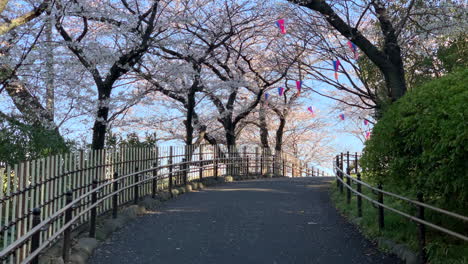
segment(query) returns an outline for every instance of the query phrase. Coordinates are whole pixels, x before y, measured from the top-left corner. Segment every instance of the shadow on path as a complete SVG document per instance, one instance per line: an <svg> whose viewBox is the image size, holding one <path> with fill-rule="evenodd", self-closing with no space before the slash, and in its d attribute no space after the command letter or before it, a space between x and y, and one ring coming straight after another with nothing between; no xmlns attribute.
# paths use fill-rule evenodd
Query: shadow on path
<svg viewBox="0 0 468 264"><path fill-rule="evenodd" d="M330 178L278 178L230 183L183 195L176 199L168 201L158 210L139 218L114 234L96 250L88 263L179 263L183 264L196 263L266 263L273 264L306 263L385 263L403 263L395 257L382 254L334 209L328 197L328 191Z"/></svg>

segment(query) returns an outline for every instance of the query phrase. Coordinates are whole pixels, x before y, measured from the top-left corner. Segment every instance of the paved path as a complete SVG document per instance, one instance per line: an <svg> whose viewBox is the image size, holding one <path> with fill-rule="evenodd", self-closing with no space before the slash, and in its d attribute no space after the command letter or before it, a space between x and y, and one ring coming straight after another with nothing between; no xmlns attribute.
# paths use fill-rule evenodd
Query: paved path
<svg viewBox="0 0 468 264"><path fill-rule="evenodd" d="M118 232L96 250L89 263L103 264L132 263L178 263L182 264L197 263L203 264L258 263L279 264L302 263L361 263L402 263L397 258L378 252L377 248L362 237L357 230L338 214L331 204L328 197L329 179L319 178L302 178L290 179L280 178L230 183L183 195L176 199L168 201L158 211L140 217Z"/></svg>

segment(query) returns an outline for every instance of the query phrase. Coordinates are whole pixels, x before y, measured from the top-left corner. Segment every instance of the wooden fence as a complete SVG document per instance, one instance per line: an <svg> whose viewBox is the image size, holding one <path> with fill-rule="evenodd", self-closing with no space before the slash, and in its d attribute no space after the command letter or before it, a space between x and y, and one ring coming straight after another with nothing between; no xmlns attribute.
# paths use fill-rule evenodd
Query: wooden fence
<svg viewBox="0 0 468 264"><path fill-rule="evenodd" d="M118 206L124 205L146 195L153 195L158 191L170 189L174 186L181 185L208 177L216 177L223 175L239 176L265 174L293 177L324 175L324 172L308 167L298 159L287 153L272 153L269 149L247 146L240 147L217 145L203 145L196 148L191 146L144 148L127 148L81 151L0 167L0 175L3 185L0 189L0 244L2 249L0 256L1 263L20 263L35 260L39 252L51 245L61 237L66 230L72 230L86 223L97 215L116 210Z"/></svg>

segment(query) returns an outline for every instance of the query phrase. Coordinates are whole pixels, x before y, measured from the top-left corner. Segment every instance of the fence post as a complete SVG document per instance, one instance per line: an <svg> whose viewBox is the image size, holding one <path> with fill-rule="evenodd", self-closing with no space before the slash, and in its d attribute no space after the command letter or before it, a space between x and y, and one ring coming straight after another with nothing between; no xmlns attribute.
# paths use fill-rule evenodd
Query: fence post
<svg viewBox="0 0 468 264"><path fill-rule="evenodd" d="M31 252L34 252L38 247L39 249L40 238L41 230L38 230L37 232L33 234L31 241ZM34 227L40 224L41 220L40 213L41 215L41 209L39 208L34 208L32 213L33 215L32 223L32 227ZM36 255L31 262L31 264L38 264L39 262L39 257L40 256Z"/></svg>
<svg viewBox="0 0 468 264"><path fill-rule="evenodd" d="M350 204L351 198L351 185L350 172L351 170L349 166L347 169L346 182L348 186L347 187L347 194L346 198L347 204Z"/></svg>
<svg viewBox="0 0 468 264"><path fill-rule="evenodd" d="M286 168L287 170L286 165L286 158L285 160L284 155L282 161L283 165L283 169L282 167L283 171L283 177L286 177Z"/></svg>
<svg viewBox="0 0 468 264"><path fill-rule="evenodd" d="M419 263L424 264L427 262L427 256L425 247L426 245L426 238L425 225L421 223L418 223L419 253ZM425 220L424 206L418 205L418 218L422 220ZM423 194L418 192L417 196L417 200L422 203L423 203Z"/></svg>
<svg viewBox="0 0 468 264"><path fill-rule="evenodd" d="M378 205L378 217L379 229L383 229L384 227L384 209L382 206ZM384 203L383 197L383 193L382 192L378 192L378 202L382 204ZM380 182L378 185L378 189L381 190L383 189L382 185Z"/></svg>
<svg viewBox="0 0 468 264"><path fill-rule="evenodd" d="M186 179L185 181L186 176L185 174L187 167L186 168L187 162L186 164L187 160L184 156L184 158L182 158L182 164L179 165L178 179L178 185L182 185L181 184L185 186L186 184Z"/></svg>
<svg viewBox="0 0 468 264"><path fill-rule="evenodd" d="M152 198L154 199L156 198L157 188L157 171L158 163L157 161L153 163L153 168L152 190Z"/></svg>
<svg viewBox="0 0 468 264"><path fill-rule="evenodd" d="M272 165L273 173L273 177L277 176L278 174L278 159L277 152L276 148L273 156L272 154L272 161L273 159Z"/></svg>
<svg viewBox="0 0 468 264"><path fill-rule="evenodd" d="M234 149L235 163L234 161L235 167L235 173L237 177L241 178L242 172L241 168L242 162L241 150L237 148L237 145L234 145Z"/></svg>
<svg viewBox="0 0 468 264"><path fill-rule="evenodd" d="M356 151L355 156L355 172L357 175L358 171L358 155Z"/></svg>
<svg viewBox="0 0 468 264"><path fill-rule="evenodd" d="M203 145L200 145L199 148L199 176L200 182L203 178Z"/></svg>
<svg viewBox="0 0 468 264"><path fill-rule="evenodd" d="M336 158L336 167L338 170L339 166L339 155L337 155ZM338 179L336 180L337 188L339 188L340 184L340 182ZM334 176L339 177L339 173L337 169L337 174Z"/></svg>
<svg viewBox="0 0 468 264"><path fill-rule="evenodd" d="M339 176L342 181L343 181L343 177L344 163L343 165L344 161L344 154L342 153L341 152L340 168L341 172L340 170ZM344 185L341 181L340 184L340 192L342 195L343 191L343 185Z"/></svg>
<svg viewBox="0 0 468 264"><path fill-rule="evenodd" d="M358 217L362 217L362 197L359 195L357 195L357 205ZM362 192L362 187L360 182L358 182L357 185L357 191L360 195ZM360 181L361 179L361 175L358 171L357 176L357 180Z"/></svg>
<svg viewBox="0 0 468 264"><path fill-rule="evenodd" d="M97 210L96 206L92 208L90 214L90 223L89 236L93 238L95 237L96 226L96 222ZM98 183L97 179L94 179L92 183L92 189L93 191L91 195L91 203L92 205L96 203L97 201L97 192L95 191L96 187L97 189Z"/></svg>
<svg viewBox="0 0 468 264"><path fill-rule="evenodd" d="M290 165L291 167L291 178L294 178L294 170L295 166L294 165L294 161L291 161Z"/></svg>
<svg viewBox="0 0 468 264"><path fill-rule="evenodd" d="M170 146L170 150L168 163L169 167L169 187L168 185L170 196L173 197L172 189L173 187L173 172L172 174L173 168L172 162L173 160L173 146Z"/></svg>
<svg viewBox="0 0 468 264"><path fill-rule="evenodd" d="M214 145L214 175L215 179L218 179L218 158L219 154L218 151L219 153L218 146L216 145Z"/></svg>
<svg viewBox="0 0 468 264"><path fill-rule="evenodd" d="M71 242L71 233L72 229L71 225L64 230L63 237L63 241L62 256L65 263L69 261ZM68 224L71 220L73 211L73 206L72 206L65 211L65 218L64 225ZM73 200L73 195L72 191L68 191L66 194L66 205L69 205Z"/></svg>
<svg viewBox="0 0 468 264"><path fill-rule="evenodd" d="M265 148L262 147L262 150L260 158L260 174L263 178L264 172L264 168L265 156L264 158L265 154Z"/></svg>
<svg viewBox="0 0 468 264"><path fill-rule="evenodd" d="M183 160L184 163L183 168L183 182L184 186L186 186L188 182L188 171L190 167L189 164L190 156L189 158L189 153L192 145L191 144L189 145L185 145L184 150L185 150L185 154L184 152L185 157Z"/></svg>
<svg viewBox="0 0 468 264"><path fill-rule="evenodd" d="M244 169L244 173L246 178L248 177L249 171L249 163L247 153L247 147L245 146L243 147L244 167L243 165Z"/></svg>
<svg viewBox="0 0 468 264"><path fill-rule="evenodd" d="M271 175L273 173L274 175L274 160L271 149L269 147L267 150L267 157L268 155L267 162L267 174Z"/></svg>
<svg viewBox="0 0 468 264"><path fill-rule="evenodd" d="M114 219L117 218L118 206L118 192L117 194L118 188L118 180L117 182L118 177L118 173L116 171L113 175L114 182L113 185L113 190L114 194L112 198L112 216Z"/></svg>
<svg viewBox="0 0 468 264"><path fill-rule="evenodd" d="M227 145L227 155L228 157L225 164L226 164L226 175L232 176L233 178L233 172L232 155L232 149L231 145Z"/></svg>
<svg viewBox="0 0 468 264"><path fill-rule="evenodd" d="M259 171L259 149L260 148L256 147L255 152L255 172L256 174L260 174Z"/></svg>
<svg viewBox="0 0 468 264"><path fill-rule="evenodd" d="M350 168L350 154L348 150L347 153L347 168ZM347 174L350 175L350 173Z"/></svg>
<svg viewBox="0 0 468 264"><path fill-rule="evenodd" d="M134 204L137 204L139 199L139 184L138 186L139 178L139 174L137 173L134 176ZM139 168L137 165L135 168L135 172L137 172L138 172Z"/></svg>

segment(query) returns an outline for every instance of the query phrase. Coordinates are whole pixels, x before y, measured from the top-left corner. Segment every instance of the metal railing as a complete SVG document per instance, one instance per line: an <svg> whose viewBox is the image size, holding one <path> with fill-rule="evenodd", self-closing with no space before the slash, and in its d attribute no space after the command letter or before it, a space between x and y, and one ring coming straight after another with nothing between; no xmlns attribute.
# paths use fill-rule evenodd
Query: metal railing
<svg viewBox="0 0 468 264"><path fill-rule="evenodd" d="M207 177L217 178L219 175L242 176L272 174L278 176L298 177L303 176L318 176L320 171L308 167L300 160L288 154L280 152L274 153L267 149L245 146L241 148L218 145L205 145L197 147L191 146L134 149L113 149L86 151L55 156L44 159L26 162L12 166L6 166L0 173L4 185L0 192L0 206L1 238L4 244L0 252L0 262L5 263L37 263L39 254L62 238L63 258L66 262L69 256L72 231L87 224L89 228L89 236L94 237L96 230L96 217L110 212L113 218L117 217L119 207L132 203L137 203L144 196L156 197L157 192L168 191L172 196L172 189L194 181L200 181Z"/></svg>
<svg viewBox="0 0 468 264"><path fill-rule="evenodd" d="M420 192L415 200L388 191L384 191L381 183L375 187L361 180L361 174L358 167L359 155L356 153L350 157L350 152L345 153L336 156L333 165L337 186L342 194L344 186L346 189L346 200L349 205L353 193L356 197L357 216L362 218L362 198L366 199L378 209L378 225L381 230L384 228L384 209L388 210L416 223L418 227L418 235L419 259L420 263L427 263L426 240L426 226L464 241L468 241L468 236L443 227L430 222L425 219L425 209L431 210L438 213L466 222L468 222L468 217L452 212L424 203L423 196ZM388 196L407 203L417 208L417 215L412 215L396 208L391 207L384 203L384 196ZM367 188L377 195L377 200L374 199L362 193L362 186ZM356 179L350 175L353 169L356 175ZM346 159L346 173L344 170L344 159ZM357 188L352 188L354 183Z"/></svg>

